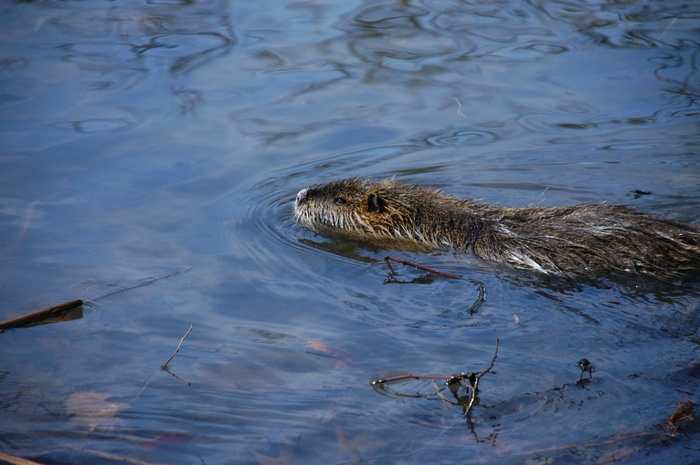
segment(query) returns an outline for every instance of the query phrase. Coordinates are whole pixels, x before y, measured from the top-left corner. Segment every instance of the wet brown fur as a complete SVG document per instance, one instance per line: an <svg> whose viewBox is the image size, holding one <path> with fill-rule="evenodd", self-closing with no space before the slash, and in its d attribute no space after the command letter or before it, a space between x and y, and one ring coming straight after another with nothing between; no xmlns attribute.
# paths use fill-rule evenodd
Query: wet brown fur
<svg viewBox="0 0 700 465"><path fill-rule="evenodd" d="M303 189L297 196L294 214L296 221L316 232L338 232L357 239L392 240L398 244L411 243L431 249L470 252L482 258L500 262L515 268L532 269L549 274L570 276L605 273L627 273L652 276L662 279L673 279L700 269L700 229L691 225L670 221L623 206L603 204L554 207L503 208L455 198L433 189L403 184L393 180L377 182L359 179L349 179Z"/></svg>

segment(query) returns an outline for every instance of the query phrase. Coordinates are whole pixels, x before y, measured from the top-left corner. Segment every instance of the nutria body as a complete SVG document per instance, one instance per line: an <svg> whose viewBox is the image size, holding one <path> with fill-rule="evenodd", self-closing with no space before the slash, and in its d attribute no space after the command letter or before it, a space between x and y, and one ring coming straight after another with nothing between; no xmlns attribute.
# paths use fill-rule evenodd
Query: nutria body
<svg viewBox="0 0 700 465"><path fill-rule="evenodd" d="M672 279L700 269L700 228L667 220L623 206L602 204L559 207L504 208L456 198L432 189L389 181L375 182L359 179L349 179L302 189L296 197L294 217L302 225L316 232L341 233L356 239L391 240L399 244L411 243L432 249L466 252L516 268L530 269L549 274L571 276L607 273L625 273L654 276L661 279Z"/></svg>

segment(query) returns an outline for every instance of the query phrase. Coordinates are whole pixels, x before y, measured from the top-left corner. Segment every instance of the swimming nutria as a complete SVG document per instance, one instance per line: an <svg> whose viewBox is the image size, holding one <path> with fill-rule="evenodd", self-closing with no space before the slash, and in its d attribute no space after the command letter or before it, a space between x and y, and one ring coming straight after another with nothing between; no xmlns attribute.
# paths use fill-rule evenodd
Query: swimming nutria
<svg viewBox="0 0 700 465"><path fill-rule="evenodd" d="M355 178L317 185L301 190L296 197L294 217L302 225L316 232L339 232L357 239L391 240L409 242L432 249L467 252L517 268L532 269L549 274L572 276L598 273L619 272L654 276L661 279L677 278L688 272L700 270L700 228L667 220L623 206L602 204L558 207L503 208L455 198L433 189L403 184L394 180L375 182Z"/></svg>

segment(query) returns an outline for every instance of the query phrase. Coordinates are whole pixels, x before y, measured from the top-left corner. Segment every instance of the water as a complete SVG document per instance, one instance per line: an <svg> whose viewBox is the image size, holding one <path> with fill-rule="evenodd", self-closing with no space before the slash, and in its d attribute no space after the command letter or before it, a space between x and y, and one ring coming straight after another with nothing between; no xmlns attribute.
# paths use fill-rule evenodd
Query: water
<svg viewBox="0 0 700 465"><path fill-rule="evenodd" d="M304 186L349 176L391 177L438 187L452 194L509 206L597 202L624 203L680 221L700 223L698 7L694 2L254 2L5 3L0 9L0 232L2 319L75 298L88 300L111 290L189 267L189 271L95 301L74 321L6 331L0 335L0 443L4 452L43 463L356 463L649 463L698 463L698 424L690 421L674 439L664 432L663 422L686 397L698 403L699 291L695 282L677 286L643 282L570 283L511 271L469 257L384 250L321 237L301 229L291 220L292 197ZM493 373L482 376L479 400L467 422L460 407L442 400L429 380L409 380L380 388L369 385L372 379L405 373L441 375L484 370L493 358L497 338L500 346ZM400 266L401 278L426 284L384 284L386 254L466 275L467 282L430 277ZM595 365L592 380L580 384L577 362L585 357ZM476 281L484 283L488 298L472 316L464 312L478 296ZM191 324L192 330L165 372L160 370Z"/></svg>

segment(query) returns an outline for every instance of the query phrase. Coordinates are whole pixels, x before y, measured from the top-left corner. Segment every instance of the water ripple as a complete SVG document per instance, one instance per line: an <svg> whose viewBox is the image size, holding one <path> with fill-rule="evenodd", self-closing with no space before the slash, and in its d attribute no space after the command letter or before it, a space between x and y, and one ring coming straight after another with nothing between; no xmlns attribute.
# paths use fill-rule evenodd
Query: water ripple
<svg viewBox="0 0 700 465"><path fill-rule="evenodd" d="M389 4L385 5L372 6L359 12L354 18L356 22L370 24L375 28L377 25L391 28L404 26L415 22L417 17L428 15L428 10L419 7L407 5L394 5Z"/></svg>
<svg viewBox="0 0 700 465"><path fill-rule="evenodd" d="M496 141L500 138L495 132L475 129L454 129L428 137L426 140L429 144L437 146L468 147L470 146L483 145Z"/></svg>

